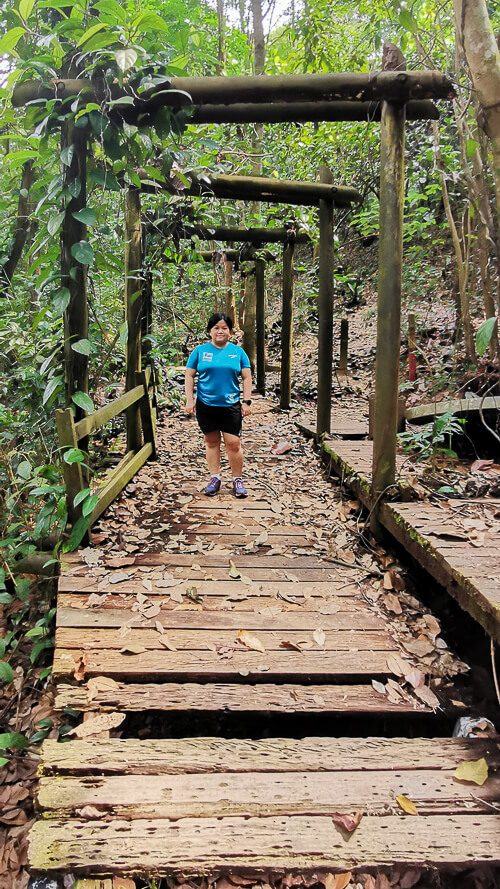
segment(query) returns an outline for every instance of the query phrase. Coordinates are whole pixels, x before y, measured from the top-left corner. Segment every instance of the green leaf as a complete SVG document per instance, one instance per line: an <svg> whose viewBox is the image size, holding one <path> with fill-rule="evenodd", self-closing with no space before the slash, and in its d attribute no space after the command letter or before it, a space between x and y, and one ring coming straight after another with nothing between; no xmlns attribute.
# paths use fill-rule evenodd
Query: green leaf
<svg viewBox="0 0 500 889"><path fill-rule="evenodd" d="M30 476L32 468L30 462L26 460L20 462L17 468L16 473L17 476L25 480L27 480Z"/></svg>
<svg viewBox="0 0 500 889"><path fill-rule="evenodd" d="M22 18L26 21L31 13L33 9L34 5L34 0L20 0L19 7L19 12Z"/></svg>
<svg viewBox="0 0 500 889"><path fill-rule="evenodd" d="M467 139L466 144L466 152L468 159L471 159L475 154L479 147L479 144L473 139Z"/></svg>
<svg viewBox="0 0 500 889"><path fill-rule="evenodd" d="M64 287L57 291L54 297L53 302L54 311L58 314L62 315L68 306L70 301L71 294L68 288Z"/></svg>
<svg viewBox="0 0 500 889"><path fill-rule="evenodd" d="M90 265L93 261L94 255L92 247L85 239L73 244L71 251L71 256L83 265Z"/></svg>
<svg viewBox="0 0 500 889"><path fill-rule="evenodd" d="M153 12L145 12L140 14L134 19L132 20L131 29L137 31L144 31L148 30L153 31L168 32L169 28L166 22L160 16Z"/></svg>
<svg viewBox="0 0 500 889"><path fill-rule="evenodd" d="M0 756L0 768L1 768L8 764L11 761L7 758L3 757Z"/></svg>
<svg viewBox="0 0 500 889"><path fill-rule="evenodd" d="M48 231L51 236L55 235L62 225L65 215L64 211L50 217L47 226Z"/></svg>
<svg viewBox="0 0 500 889"><path fill-rule="evenodd" d="M80 179L76 178L70 182L67 186L71 196L74 198L78 197L81 191L82 184Z"/></svg>
<svg viewBox="0 0 500 889"><path fill-rule="evenodd" d="M88 412L94 412L94 405L91 398L86 394L82 392L76 392L72 397L72 401L78 406L84 410Z"/></svg>
<svg viewBox="0 0 500 889"><path fill-rule="evenodd" d="M107 26L101 22L92 26L85 32L75 46L79 47L89 40L93 35L102 30Z"/></svg>
<svg viewBox="0 0 500 889"><path fill-rule="evenodd" d="M9 593L5 592L0 592L0 604L6 604L8 605L12 603L12 597Z"/></svg>
<svg viewBox="0 0 500 889"><path fill-rule="evenodd" d="M63 164L70 167L74 153L75 148L73 144L70 145L65 147L61 150L60 154L60 158Z"/></svg>
<svg viewBox="0 0 500 889"><path fill-rule="evenodd" d="M25 602L29 596L31 583L29 578L17 578L16 581L16 596L21 602Z"/></svg>
<svg viewBox="0 0 500 889"><path fill-rule="evenodd" d="M82 516L76 522L73 527L68 544L69 551L73 551L79 545L88 529L90 524L89 519Z"/></svg>
<svg viewBox="0 0 500 889"><path fill-rule="evenodd" d="M72 214L75 219L80 222L86 225L94 225L96 221L97 216L95 210L87 207Z"/></svg>
<svg viewBox="0 0 500 889"><path fill-rule="evenodd" d="M80 354L89 356L91 349L91 345L88 339L81 339L76 342L71 344L72 350Z"/></svg>
<svg viewBox="0 0 500 889"><path fill-rule="evenodd" d="M482 356L488 347L490 343L497 321L496 317L493 316L482 323L476 334L476 347L479 356Z"/></svg>
<svg viewBox="0 0 500 889"><path fill-rule="evenodd" d="M115 53L115 59L118 66L123 73L133 67L138 57L138 53L133 48L129 47L128 48L117 50Z"/></svg>
<svg viewBox="0 0 500 889"><path fill-rule="evenodd" d="M127 19L126 11L114 0L99 0L101 1L95 4L95 8L102 14L111 17L114 23L124 24Z"/></svg>
<svg viewBox="0 0 500 889"><path fill-rule="evenodd" d="M85 518L91 515L93 511L99 500L99 498L97 495L93 495L87 499L84 503L82 509L82 513Z"/></svg>
<svg viewBox="0 0 500 889"><path fill-rule="evenodd" d="M26 632L25 635L26 637L31 638L42 636L45 636L47 633L47 628L39 626L35 626Z"/></svg>
<svg viewBox="0 0 500 889"><path fill-rule="evenodd" d="M8 663L4 661L0 661L0 678L6 682L12 682L14 678L13 671L11 667Z"/></svg>
<svg viewBox="0 0 500 889"><path fill-rule="evenodd" d="M84 500L91 495L91 488L85 488L77 493L74 498L73 504L76 508Z"/></svg>
<svg viewBox="0 0 500 889"><path fill-rule="evenodd" d="M21 37L26 33L26 28L18 26L8 30L0 40L0 55L5 54L18 55L14 51L14 49Z"/></svg>
<svg viewBox="0 0 500 889"><path fill-rule="evenodd" d="M45 389L42 402L45 406L50 399L52 395L62 387L62 381L60 377L55 377L50 380Z"/></svg>
<svg viewBox="0 0 500 889"><path fill-rule="evenodd" d="M0 735L0 749L4 750L8 748L19 749L24 749L28 747L28 742L25 736L19 733L4 733Z"/></svg>
<svg viewBox="0 0 500 889"><path fill-rule="evenodd" d="M415 21L409 10L405 9L401 9L398 17L402 27L411 32L415 31Z"/></svg>
<svg viewBox="0 0 500 889"><path fill-rule="evenodd" d="M75 448L70 448L64 453L63 457L64 461L69 465L82 462L85 460L85 456L84 452L79 449Z"/></svg>

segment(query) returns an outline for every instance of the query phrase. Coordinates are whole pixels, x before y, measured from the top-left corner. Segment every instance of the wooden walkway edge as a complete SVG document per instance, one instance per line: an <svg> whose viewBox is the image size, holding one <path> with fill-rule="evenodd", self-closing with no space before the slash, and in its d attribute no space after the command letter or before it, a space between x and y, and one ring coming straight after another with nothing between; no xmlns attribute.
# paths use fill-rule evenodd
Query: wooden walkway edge
<svg viewBox="0 0 500 889"><path fill-rule="evenodd" d="M462 520L461 511L468 506L474 506L475 500L453 501L453 506L416 501L405 503L382 502L379 521L386 529L449 593L486 631L495 641L500 642L500 583L498 572L499 523L494 517L499 507L494 499L490 505L482 499L478 507L483 518L491 516L491 527L486 529L480 538L471 536ZM373 444L369 441L336 441L329 439L322 446L332 469L355 494L368 509L372 508L374 500L371 490L371 467ZM408 476L402 478L402 488L409 487ZM400 467L408 461L399 460Z"/></svg>

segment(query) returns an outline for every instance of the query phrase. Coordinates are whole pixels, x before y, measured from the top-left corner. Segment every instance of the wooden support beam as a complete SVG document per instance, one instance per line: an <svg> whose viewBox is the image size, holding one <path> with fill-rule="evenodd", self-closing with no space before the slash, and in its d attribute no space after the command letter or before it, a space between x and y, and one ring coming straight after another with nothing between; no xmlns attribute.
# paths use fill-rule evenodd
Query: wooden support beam
<svg viewBox="0 0 500 889"><path fill-rule="evenodd" d="M163 255L161 258L164 263L187 263L199 261L212 262L220 259L222 262L227 261L232 263L237 261L242 262L255 260L257 252L254 248L244 246L238 250L219 250L197 251L193 253L173 254L169 256ZM259 257L267 262L276 260L276 256L268 250L258 250Z"/></svg>
<svg viewBox="0 0 500 889"><path fill-rule="evenodd" d="M339 121L354 121L379 122L381 117L381 103L353 101L315 101L317 102L257 103L243 103L227 105L219 104L206 104L195 106L189 120L189 124L254 123L271 123L292 122L297 123ZM410 101L406 104L408 120L438 120L440 115L437 107L429 100ZM263 198L264 201L272 198Z"/></svg>
<svg viewBox="0 0 500 889"><path fill-rule="evenodd" d="M289 410L291 399L292 357L293 309L293 273L294 243L288 243L284 247L283 254L282 299L281 355L280 405L280 409Z"/></svg>
<svg viewBox="0 0 500 889"><path fill-rule="evenodd" d="M70 79L58 78L48 82L28 80L15 86L12 102L15 108L40 99L59 99L64 102L78 96L84 104L92 101L103 102L130 95L135 99L134 106L115 107L115 114L125 120L132 120L139 114L151 113L163 106L177 107L193 105L214 104L262 103L333 102L345 101L360 102L388 101L407 102L412 100L451 99L455 93L452 81L441 72L432 70L414 71L391 71L356 73L349 72L320 74L234 76L175 78L156 85L136 98L131 89L112 85L111 90L101 77L92 81L86 78Z"/></svg>
<svg viewBox="0 0 500 889"><path fill-rule="evenodd" d="M319 207L320 246L319 265L319 289L318 312L319 323L318 338L318 375L317 398L317 433L318 437L325 432L329 433L331 426L331 403L332 381L333 347L333 302L334 284L333 269L334 261L333 238L333 205L331 201L321 200ZM332 175L328 167L322 166L320 170L320 178L322 182L332 181Z"/></svg>
<svg viewBox="0 0 500 889"><path fill-rule="evenodd" d="M74 351L73 346L81 340L88 340L89 325L86 287L87 267L72 254L77 245L86 241L86 226L74 216L86 207L86 158L88 134L86 129L76 127L69 121L63 125L61 132L61 142L62 150L67 150L70 163L63 166L63 187L71 189L71 198L67 206L61 229L61 286L69 291L69 302L64 313L64 357L67 406L72 403L72 397L77 391L88 395L88 355L83 351ZM75 406L76 420L81 419L85 414L84 409ZM88 442L82 442L81 448L88 451Z"/></svg>
<svg viewBox="0 0 500 889"><path fill-rule="evenodd" d="M199 195L207 196L211 194L222 199L234 199L272 201L310 205L317 205L320 198L331 199L337 206L348 206L354 202L361 202L362 198L358 190L352 187L334 185L317 182L309 182L294 180L279 180L255 176L232 176L220 174L200 180L192 176L190 189L181 189L182 194ZM170 182L166 181L164 187L176 193L178 193Z"/></svg>
<svg viewBox="0 0 500 889"><path fill-rule="evenodd" d="M126 391L136 387L136 373L141 372L141 340L143 285L141 265L142 260L141 239L141 213L140 190L134 186L130 186L125 193L125 226L124 230L125 246L125 315L128 328L126 358ZM127 409L126 421L127 429L127 450L138 451L141 446L140 410L137 403Z"/></svg>
<svg viewBox="0 0 500 889"><path fill-rule="evenodd" d="M257 391L264 396L265 393L265 381L266 377L265 366L265 269L266 263L261 259L256 259L255 264L256 296L256 351L257 363L256 386Z"/></svg>
<svg viewBox="0 0 500 889"><path fill-rule="evenodd" d="M148 233L160 233L170 238L174 233L177 238L189 238L195 236L202 240L229 242L248 243L254 245L261 245L267 243L284 243L290 240L298 244L310 243L310 237L306 232L289 230L285 228L240 228L224 226L190 225L179 225L175 227L164 222L157 223L153 220L146 225Z"/></svg>
<svg viewBox="0 0 500 889"><path fill-rule="evenodd" d="M339 368L339 372L345 374L347 373L348 354L348 345L349 323L348 318L343 318L340 323L340 345Z"/></svg>
<svg viewBox="0 0 500 889"><path fill-rule="evenodd" d="M395 482L396 462L396 439L398 408L398 385L400 350L400 328L403 242L404 167L405 115L404 106L386 102L383 108L381 130L381 150L378 299L374 429L372 480L372 492L376 498ZM373 509L371 519L372 530L376 535L378 531L377 509Z"/></svg>
<svg viewBox="0 0 500 889"><path fill-rule="evenodd" d="M255 371L256 365L256 276L252 273L247 273L245 280L244 311L243 332L243 339L242 346L250 361L253 373Z"/></svg>
<svg viewBox="0 0 500 889"><path fill-rule="evenodd" d="M415 382L416 378L416 357L415 353L416 343L416 318L414 313L410 313L408 316L408 375L409 382Z"/></svg>
<svg viewBox="0 0 500 889"><path fill-rule="evenodd" d="M87 481L82 469L81 463L67 464L63 458L62 462L66 493L68 516L68 521L73 525L82 514L81 507L74 507L74 499L76 495L87 487ZM72 408L68 408L64 410L56 410L55 415L56 426L58 434L59 447L65 450L69 448L79 449L79 440L75 426Z"/></svg>

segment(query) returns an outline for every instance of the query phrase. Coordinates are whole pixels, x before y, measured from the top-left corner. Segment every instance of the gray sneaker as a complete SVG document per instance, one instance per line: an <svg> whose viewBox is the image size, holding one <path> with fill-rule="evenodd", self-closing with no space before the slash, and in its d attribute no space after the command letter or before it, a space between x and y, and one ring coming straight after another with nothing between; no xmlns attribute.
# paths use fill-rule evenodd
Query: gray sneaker
<svg viewBox="0 0 500 889"><path fill-rule="evenodd" d="M212 496L216 495L219 491L221 487L221 480L214 475L210 480L210 481L204 492L208 496Z"/></svg>
<svg viewBox="0 0 500 889"><path fill-rule="evenodd" d="M238 498L245 498L249 495L241 479L238 478L233 480L233 491L234 495Z"/></svg>

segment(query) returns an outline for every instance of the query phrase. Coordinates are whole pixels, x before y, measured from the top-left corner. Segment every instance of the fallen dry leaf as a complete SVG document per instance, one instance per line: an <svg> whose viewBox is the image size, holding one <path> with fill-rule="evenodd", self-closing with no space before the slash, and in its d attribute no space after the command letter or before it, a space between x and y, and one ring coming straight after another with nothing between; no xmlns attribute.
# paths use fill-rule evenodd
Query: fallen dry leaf
<svg viewBox="0 0 500 889"><path fill-rule="evenodd" d="M364 813L361 811L353 814L339 813L332 813L332 819L335 824L345 829L348 833L352 833L358 826L362 818Z"/></svg>
<svg viewBox="0 0 500 889"><path fill-rule="evenodd" d="M344 872L346 873L328 874L325 879L321 879L326 889L345 889L348 885L352 876L351 872Z"/></svg>
<svg viewBox="0 0 500 889"><path fill-rule="evenodd" d="M263 654L266 650L265 647L261 641L255 636L245 630L240 630L237 635L237 639L248 648L252 650L259 651Z"/></svg>
<svg viewBox="0 0 500 889"><path fill-rule="evenodd" d="M77 808L75 814L79 817L85 820L95 820L103 818L105 812L96 808L95 806L88 805L81 808Z"/></svg>
<svg viewBox="0 0 500 889"><path fill-rule="evenodd" d="M148 650L144 647L139 645L135 645L131 644L122 648L119 653L130 655L137 655L145 652Z"/></svg>
<svg viewBox="0 0 500 889"><path fill-rule="evenodd" d="M386 694L386 689L384 684L379 681L375 680L372 680L371 684L375 691L376 691L381 694Z"/></svg>
<svg viewBox="0 0 500 889"><path fill-rule="evenodd" d="M98 694L101 691L111 690L119 688L118 683L110 677L102 676L97 676L89 679L87 683L87 697L88 701L92 701Z"/></svg>
<svg viewBox="0 0 500 889"><path fill-rule="evenodd" d="M464 761L459 764L454 773L454 777L458 780L471 782L476 784L482 786L488 777L488 766L484 758L482 758L476 761Z"/></svg>
<svg viewBox="0 0 500 889"><path fill-rule="evenodd" d="M69 731L66 736L73 736L80 739L118 727L124 720L127 714L115 712L113 713L101 713L89 719L85 722Z"/></svg>
<svg viewBox="0 0 500 889"><path fill-rule="evenodd" d="M418 815L418 811L414 803L408 798L404 795L397 795L396 798L397 803L404 812L409 815Z"/></svg>
<svg viewBox="0 0 500 889"><path fill-rule="evenodd" d="M440 707L440 701L431 689L424 685L425 686L420 687L416 687L414 690L415 695L424 703L426 704L434 710Z"/></svg>
<svg viewBox="0 0 500 889"><path fill-rule="evenodd" d="M321 647L323 647L326 640L326 635L323 629L319 628L314 631L312 635L315 642Z"/></svg>
<svg viewBox="0 0 500 889"><path fill-rule="evenodd" d="M162 634L164 635L161 635L159 641L162 646L168 650L172 651L176 651L178 650L175 645L171 642L166 634Z"/></svg>
<svg viewBox="0 0 500 889"><path fill-rule="evenodd" d="M229 573L230 577L234 579L238 579L241 578L241 574L237 568L233 560L229 560L229 569L230 567Z"/></svg>
<svg viewBox="0 0 500 889"><path fill-rule="evenodd" d="M87 654L82 654L75 663L74 670L74 677L75 681L79 682L84 680L85 676L85 670L87 663Z"/></svg>
<svg viewBox="0 0 500 889"><path fill-rule="evenodd" d="M122 557L113 557L106 559L105 563L106 567L116 568L121 567L126 567L131 566L135 564L135 557L131 556L126 556Z"/></svg>
<svg viewBox="0 0 500 889"><path fill-rule="evenodd" d="M401 604L397 596L393 593L387 593L384 598L384 603L387 609L391 612L398 615L402 614L402 609Z"/></svg>
<svg viewBox="0 0 500 889"><path fill-rule="evenodd" d="M280 441L272 448L272 453L276 455L281 455L286 453L292 450L292 446L291 442L287 441Z"/></svg>
<svg viewBox="0 0 500 889"><path fill-rule="evenodd" d="M282 640L279 644L287 648L291 648L292 649L300 652L303 650L300 644L300 643L289 640Z"/></svg>

